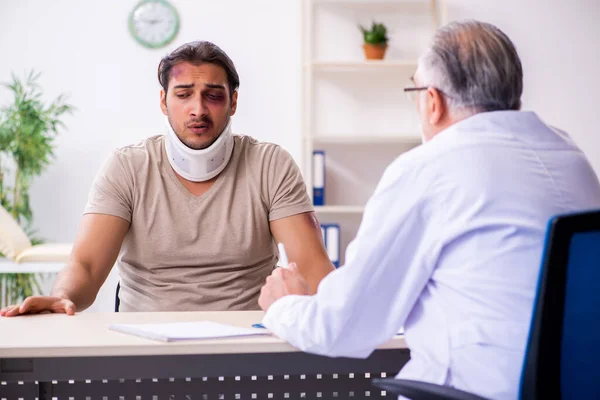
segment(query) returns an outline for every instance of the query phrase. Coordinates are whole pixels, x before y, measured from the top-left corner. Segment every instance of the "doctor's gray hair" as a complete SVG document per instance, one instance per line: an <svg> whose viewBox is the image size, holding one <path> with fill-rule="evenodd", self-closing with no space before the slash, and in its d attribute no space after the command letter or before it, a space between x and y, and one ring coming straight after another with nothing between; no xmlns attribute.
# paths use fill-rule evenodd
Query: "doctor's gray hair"
<svg viewBox="0 0 600 400"><path fill-rule="evenodd" d="M451 109L461 109L477 112L504 110L519 110L521 106L521 98L523 87L523 74L521 62L515 47L509 38L498 28L490 24L471 20L451 23L438 30L430 47L420 59L420 75L423 86L431 86L441 91Z"/></svg>

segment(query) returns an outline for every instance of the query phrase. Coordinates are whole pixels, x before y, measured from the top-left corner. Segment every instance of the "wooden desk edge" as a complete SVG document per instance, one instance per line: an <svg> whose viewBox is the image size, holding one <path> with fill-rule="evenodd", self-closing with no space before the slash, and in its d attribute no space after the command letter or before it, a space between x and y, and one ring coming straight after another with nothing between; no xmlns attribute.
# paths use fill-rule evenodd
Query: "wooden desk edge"
<svg viewBox="0 0 600 400"><path fill-rule="evenodd" d="M236 343L236 339L220 339L217 344L208 340L199 341L164 343L160 342L131 346L106 346L102 347L96 346L68 347L38 347L18 348L0 347L0 359L5 358L51 358L74 357L100 357L133 356L188 355L233 354L278 353L284 353L299 352L299 350L284 341L275 338L277 342L264 343L258 342ZM396 336L376 349L407 349L404 336Z"/></svg>

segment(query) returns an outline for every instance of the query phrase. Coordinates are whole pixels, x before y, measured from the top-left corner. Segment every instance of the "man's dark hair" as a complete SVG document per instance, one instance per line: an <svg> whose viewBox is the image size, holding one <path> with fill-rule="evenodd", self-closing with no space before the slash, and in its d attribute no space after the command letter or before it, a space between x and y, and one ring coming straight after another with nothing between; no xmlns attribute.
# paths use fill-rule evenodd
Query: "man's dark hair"
<svg viewBox="0 0 600 400"><path fill-rule="evenodd" d="M234 64L227 54L216 45L207 41L195 41L184 44L176 49L161 60L158 67L158 79L160 84L166 93L168 88L169 81L172 68L177 64L183 62L189 62L195 65L207 63L215 64L221 67L225 70L227 76L230 95L239 88L239 77Z"/></svg>

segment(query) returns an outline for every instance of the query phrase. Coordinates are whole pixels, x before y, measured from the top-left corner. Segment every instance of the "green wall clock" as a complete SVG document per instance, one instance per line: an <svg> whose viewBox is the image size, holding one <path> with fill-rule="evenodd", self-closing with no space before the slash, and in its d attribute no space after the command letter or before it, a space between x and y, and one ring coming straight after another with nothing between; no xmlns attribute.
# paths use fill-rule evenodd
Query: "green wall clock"
<svg viewBox="0 0 600 400"><path fill-rule="evenodd" d="M166 0L143 0L134 7L129 17L129 28L130 32L137 42L146 47L151 48L159 48L165 46L174 40L179 30L180 23L179 16L175 7Z"/></svg>

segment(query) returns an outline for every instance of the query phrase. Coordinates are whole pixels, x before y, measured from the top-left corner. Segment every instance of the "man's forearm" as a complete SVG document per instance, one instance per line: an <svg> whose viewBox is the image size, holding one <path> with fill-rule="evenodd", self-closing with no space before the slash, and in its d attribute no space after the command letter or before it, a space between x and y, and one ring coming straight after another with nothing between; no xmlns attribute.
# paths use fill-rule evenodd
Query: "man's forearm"
<svg viewBox="0 0 600 400"><path fill-rule="evenodd" d="M59 297L70 300L75 304L77 311L82 311L92 305L96 297L99 287L95 284L89 269L81 264L71 262L65 266L56 279L51 292L51 296Z"/></svg>
<svg viewBox="0 0 600 400"><path fill-rule="evenodd" d="M309 294L316 294L318 286L322 279L335 269L335 268L328 258L324 259L319 259L316 263L312 264L310 269L303 270L300 266L300 272L304 278L307 282L309 289Z"/></svg>

